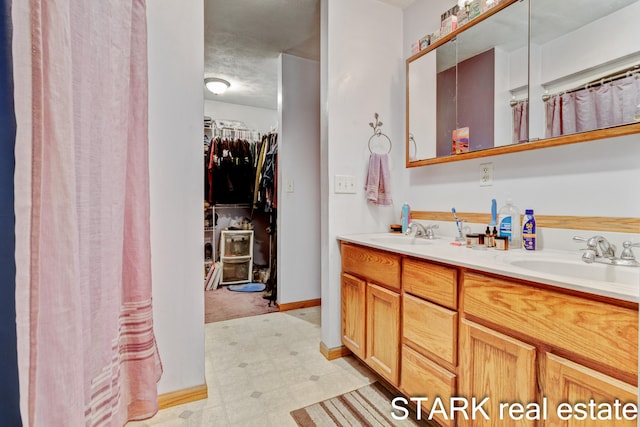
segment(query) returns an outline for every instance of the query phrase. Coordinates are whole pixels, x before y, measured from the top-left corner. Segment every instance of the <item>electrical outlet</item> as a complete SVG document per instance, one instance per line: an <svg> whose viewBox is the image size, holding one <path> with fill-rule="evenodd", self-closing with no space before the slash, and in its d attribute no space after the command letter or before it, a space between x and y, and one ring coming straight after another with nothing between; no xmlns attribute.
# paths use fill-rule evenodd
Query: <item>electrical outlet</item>
<svg viewBox="0 0 640 427"><path fill-rule="evenodd" d="M480 186L492 186L493 182L493 163L484 163L480 165Z"/></svg>

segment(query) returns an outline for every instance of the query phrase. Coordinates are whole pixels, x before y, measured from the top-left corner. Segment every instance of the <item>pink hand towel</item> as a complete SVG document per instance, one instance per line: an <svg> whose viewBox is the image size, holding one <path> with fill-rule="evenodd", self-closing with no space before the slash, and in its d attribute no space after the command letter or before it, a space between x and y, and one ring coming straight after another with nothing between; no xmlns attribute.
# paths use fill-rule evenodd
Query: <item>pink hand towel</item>
<svg viewBox="0 0 640 427"><path fill-rule="evenodd" d="M366 198L370 203L382 205L392 205L390 179L390 175L388 159L388 156L385 152L384 154L372 153L370 157L365 189L366 191Z"/></svg>

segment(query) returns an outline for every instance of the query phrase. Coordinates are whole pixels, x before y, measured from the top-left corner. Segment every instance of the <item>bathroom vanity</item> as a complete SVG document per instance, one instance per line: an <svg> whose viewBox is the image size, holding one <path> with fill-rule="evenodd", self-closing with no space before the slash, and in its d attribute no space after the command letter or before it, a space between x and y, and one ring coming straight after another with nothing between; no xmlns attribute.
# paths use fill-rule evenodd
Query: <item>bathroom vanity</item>
<svg viewBox="0 0 640 427"><path fill-rule="evenodd" d="M636 403L638 391L638 292L640 273L635 269L604 273L604 279L620 273L622 284L597 278L602 266L586 265L594 268L592 277L574 277L553 272L537 271L532 267L546 262L571 264L581 254L548 251L530 254L519 251L500 252L451 246L446 239L430 241L386 234L339 236L342 255L342 343L354 354L406 397L429 397L422 405L423 416L427 417L437 396L447 409L452 397L489 399L484 406L491 419L466 419L459 414L454 421L439 411L434 418L441 426L515 425L537 426L593 425L575 423L576 415L568 423L559 418L557 408L564 403L574 404L594 399L595 403ZM521 404L531 409L538 405L541 411L536 419L534 412L516 422L504 407L501 420L500 402ZM614 418L599 424L610 426L635 426L637 421Z"/></svg>

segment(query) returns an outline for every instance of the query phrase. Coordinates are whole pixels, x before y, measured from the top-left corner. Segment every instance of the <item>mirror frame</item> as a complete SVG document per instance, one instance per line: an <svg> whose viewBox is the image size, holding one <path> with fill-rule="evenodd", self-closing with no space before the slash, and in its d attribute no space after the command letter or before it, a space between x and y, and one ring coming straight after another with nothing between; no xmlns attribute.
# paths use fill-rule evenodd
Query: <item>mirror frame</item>
<svg viewBox="0 0 640 427"><path fill-rule="evenodd" d="M410 161L409 155L410 151L409 112L409 64L456 37L462 32L481 22L503 9L520 0L506 0L464 25L447 35L439 39L424 50L406 59L405 92L405 167L410 168L493 156L572 144L616 137L640 133L640 123L634 123L608 128L550 138L541 139L533 141L501 146L477 151L427 159Z"/></svg>

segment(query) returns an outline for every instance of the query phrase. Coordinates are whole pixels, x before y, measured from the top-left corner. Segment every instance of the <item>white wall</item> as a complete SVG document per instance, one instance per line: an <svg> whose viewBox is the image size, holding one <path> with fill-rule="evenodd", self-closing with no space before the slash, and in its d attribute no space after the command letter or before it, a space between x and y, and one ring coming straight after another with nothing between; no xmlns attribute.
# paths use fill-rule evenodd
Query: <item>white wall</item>
<svg viewBox="0 0 640 427"><path fill-rule="evenodd" d="M278 128L278 111L276 110L246 106L216 101L210 100L204 100L204 115L210 116L213 120L236 120L244 122L248 128L263 133L269 132L273 128Z"/></svg>
<svg viewBox="0 0 640 427"><path fill-rule="evenodd" d="M155 0L147 3L149 67L149 115L151 210L151 237L154 313L155 330L164 373L158 387L160 394L204 384L204 330L202 202L203 187L202 170L203 55L204 49L203 0L184 2L173 0Z"/></svg>
<svg viewBox="0 0 640 427"><path fill-rule="evenodd" d="M277 249L278 273L278 303L283 304L320 298L320 164L318 160L320 156L320 67L319 62L283 54L279 57L279 119L280 125L278 147L278 245ZM287 188L290 183L293 190Z"/></svg>
<svg viewBox="0 0 640 427"><path fill-rule="evenodd" d="M404 163L404 63L402 55L402 10L373 0L322 0L327 15L323 17L323 30L326 34L326 53L323 48L323 65L326 69L324 80L326 96L323 100L326 124L322 152L326 160L326 175L323 174L322 203L327 205L326 221L323 225L322 316L322 340L330 348L340 346L340 254L336 236L345 233L387 230L390 222L397 222L403 199L399 192L402 184L395 178L401 176ZM374 130L367 124L373 121L376 111L384 124L382 131L389 136L393 144L391 155L393 207L380 207L367 204L363 189L369 155L367 143ZM357 194L334 194L333 181L336 174L356 176Z"/></svg>

